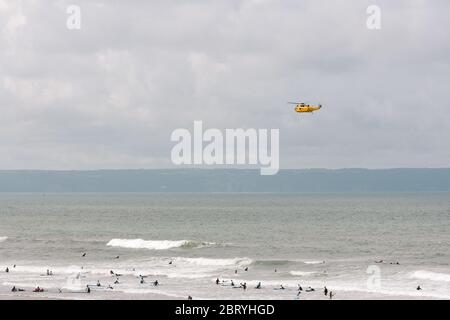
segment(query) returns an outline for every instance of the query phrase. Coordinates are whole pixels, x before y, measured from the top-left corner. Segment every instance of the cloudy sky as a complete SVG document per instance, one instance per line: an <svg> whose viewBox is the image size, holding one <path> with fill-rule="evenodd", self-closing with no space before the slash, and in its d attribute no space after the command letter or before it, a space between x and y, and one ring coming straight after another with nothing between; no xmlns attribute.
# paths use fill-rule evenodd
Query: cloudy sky
<svg viewBox="0 0 450 320"><path fill-rule="evenodd" d="M110 168L171 168L170 151L174 144L169 137L175 128L192 128L194 120L203 120L205 127L226 128L280 128L280 161L283 168L402 167L450 167L450 18L450 0L349 1L295 0L229 0L199 1L195 0L153 1L72 0L66 1L0 0L0 169L87 169ZM315 114L300 116L286 102L292 100L323 103L324 108ZM374 3L381 8L381 30L368 30L366 8ZM67 8L73 4L81 8L81 30L69 30L66 25L68 17Z"/></svg>

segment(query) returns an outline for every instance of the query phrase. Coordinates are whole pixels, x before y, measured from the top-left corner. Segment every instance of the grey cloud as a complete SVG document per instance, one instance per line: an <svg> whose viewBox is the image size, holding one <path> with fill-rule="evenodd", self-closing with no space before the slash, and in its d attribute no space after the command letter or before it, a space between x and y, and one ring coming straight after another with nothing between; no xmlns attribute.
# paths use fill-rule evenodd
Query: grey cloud
<svg viewBox="0 0 450 320"><path fill-rule="evenodd" d="M446 15L450 6L449 1L376 1L382 8L382 30L370 31L365 27L367 6L373 1L277 1L273 0L195 1L4 1L0 3L1 28L0 55L0 169L65 169L170 167L170 132L179 127L191 128L194 120L203 120L206 127L229 128L280 128L282 166L290 168L319 167L394 167L449 166L449 153L446 141L450 136L450 116L448 84L450 65L449 23ZM298 116L286 103L289 99L324 103L324 109L314 115ZM66 28L68 4L79 4L82 11L82 30L71 31Z"/></svg>

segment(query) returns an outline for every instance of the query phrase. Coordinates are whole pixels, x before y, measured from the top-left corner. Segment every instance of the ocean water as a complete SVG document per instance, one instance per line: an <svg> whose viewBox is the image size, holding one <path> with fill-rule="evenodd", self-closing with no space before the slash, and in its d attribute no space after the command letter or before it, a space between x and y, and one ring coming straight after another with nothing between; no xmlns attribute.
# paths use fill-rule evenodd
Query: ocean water
<svg viewBox="0 0 450 320"><path fill-rule="evenodd" d="M190 295L197 299L325 299L322 292L324 285L336 294L335 299L391 298L450 299L450 194L279 194L159 194L153 193L25 194L3 193L0 197L0 294L10 299L23 293L10 293L12 285L29 291L38 285L46 290L40 297L59 297L81 299L137 297L152 299L155 295L183 299ZM303 292L297 297L297 285L315 288L315 292ZM246 282L247 290L231 287L231 280L237 285ZM87 285L92 285L92 294L82 294ZM259 281L263 289L253 289ZM151 283L156 280L161 284L156 287ZM144 276L144 283L140 283L140 275ZM220 279L220 285L215 284L216 277ZM111 270L120 276L111 276Z"/></svg>

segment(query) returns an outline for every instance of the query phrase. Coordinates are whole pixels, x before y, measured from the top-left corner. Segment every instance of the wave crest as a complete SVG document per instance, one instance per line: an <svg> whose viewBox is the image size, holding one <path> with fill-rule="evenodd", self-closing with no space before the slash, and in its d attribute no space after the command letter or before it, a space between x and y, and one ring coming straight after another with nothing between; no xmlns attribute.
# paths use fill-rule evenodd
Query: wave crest
<svg viewBox="0 0 450 320"><path fill-rule="evenodd" d="M290 271L289 273L294 276L308 276L316 274L318 274L318 272L314 271Z"/></svg>
<svg viewBox="0 0 450 320"><path fill-rule="evenodd" d="M0 242L3 242L7 240L9 238L7 236L3 236L1 237L0 238Z"/></svg>
<svg viewBox="0 0 450 320"><path fill-rule="evenodd" d="M441 281L450 282L450 274L433 272L428 271L424 270L418 270L420 271L416 271L410 275L413 278L427 280L437 281Z"/></svg>
<svg viewBox="0 0 450 320"><path fill-rule="evenodd" d="M111 239L107 244L107 246L120 247L125 248L138 249L161 250L166 250L176 248L197 248L216 245L215 243L209 242L202 242L186 240L154 240L132 239Z"/></svg>

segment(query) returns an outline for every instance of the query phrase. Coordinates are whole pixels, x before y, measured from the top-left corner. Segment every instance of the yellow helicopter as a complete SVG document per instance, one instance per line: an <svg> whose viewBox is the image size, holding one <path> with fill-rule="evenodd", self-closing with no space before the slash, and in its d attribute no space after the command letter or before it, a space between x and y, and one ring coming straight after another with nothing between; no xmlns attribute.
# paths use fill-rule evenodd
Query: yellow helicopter
<svg viewBox="0 0 450 320"><path fill-rule="evenodd" d="M288 104L294 104L295 106L294 111L300 113L311 113L314 111L316 111L322 108L322 105L320 104L316 105L312 105L301 102L288 102Z"/></svg>

